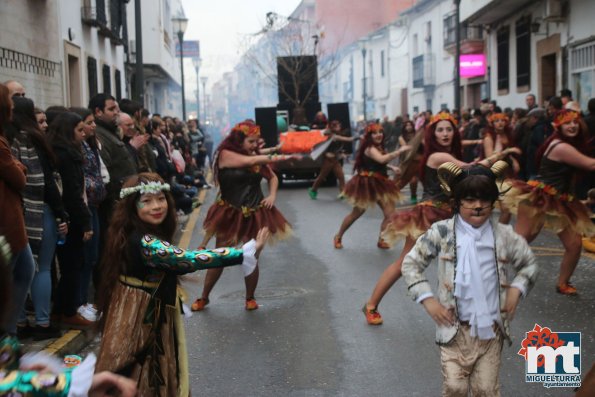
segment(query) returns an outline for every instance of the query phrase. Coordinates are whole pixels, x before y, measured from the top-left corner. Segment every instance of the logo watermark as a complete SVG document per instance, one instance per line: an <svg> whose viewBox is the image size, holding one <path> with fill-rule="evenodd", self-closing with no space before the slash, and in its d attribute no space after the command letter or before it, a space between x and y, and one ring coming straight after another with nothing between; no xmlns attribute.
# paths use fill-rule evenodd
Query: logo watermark
<svg viewBox="0 0 595 397"><path fill-rule="evenodd" d="M526 382L532 382L543 383L543 387L580 387L581 383L581 332L552 332L550 328L535 324L534 329L526 333L526 337L522 342L518 354L526 359Z"/></svg>

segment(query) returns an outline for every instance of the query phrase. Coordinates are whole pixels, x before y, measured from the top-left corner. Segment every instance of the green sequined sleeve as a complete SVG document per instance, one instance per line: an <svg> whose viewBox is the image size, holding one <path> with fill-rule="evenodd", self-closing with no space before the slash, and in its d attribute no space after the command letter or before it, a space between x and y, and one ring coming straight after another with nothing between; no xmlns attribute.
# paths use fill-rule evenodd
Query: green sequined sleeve
<svg viewBox="0 0 595 397"><path fill-rule="evenodd" d="M61 373L55 374L48 371L43 372L31 371L23 371L18 369L20 352L20 345L17 339L9 336L5 336L0 341L0 396L43 396L66 397L71 386L72 376L70 371L66 370Z"/></svg>
<svg viewBox="0 0 595 397"><path fill-rule="evenodd" d="M230 247L217 248L212 250L185 250L150 235L143 235L141 242L141 251L143 260L146 265L152 267L181 274L188 273L203 269L223 267L238 265L242 264L243 258L243 250Z"/></svg>

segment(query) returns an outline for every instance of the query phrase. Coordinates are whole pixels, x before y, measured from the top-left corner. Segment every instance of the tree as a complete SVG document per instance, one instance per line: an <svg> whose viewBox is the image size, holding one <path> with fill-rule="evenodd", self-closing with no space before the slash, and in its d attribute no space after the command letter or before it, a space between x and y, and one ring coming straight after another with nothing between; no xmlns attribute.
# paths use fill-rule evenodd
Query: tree
<svg viewBox="0 0 595 397"><path fill-rule="evenodd" d="M336 52L323 53L318 45L319 41L325 37L310 21L289 17L283 17L275 13L267 13L265 26L258 32L253 35L246 37L245 45L247 49L244 56L247 62L264 82L277 88L279 99L279 105L291 107L293 115L293 124L305 124L305 105L318 102L318 81L329 77L338 66Z"/></svg>

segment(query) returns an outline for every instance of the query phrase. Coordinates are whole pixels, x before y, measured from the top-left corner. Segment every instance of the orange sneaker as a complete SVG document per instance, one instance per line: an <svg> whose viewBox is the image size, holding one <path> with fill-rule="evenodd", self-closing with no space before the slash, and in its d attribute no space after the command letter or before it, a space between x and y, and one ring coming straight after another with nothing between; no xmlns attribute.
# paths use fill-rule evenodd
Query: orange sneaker
<svg viewBox="0 0 595 397"><path fill-rule="evenodd" d="M367 323L370 325L380 325L384 322L383 321L382 317L376 308L370 309L368 309L367 304L364 304L362 310L365 315Z"/></svg>
<svg viewBox="0 0 595 397"><path fill-rule="evenodd" d="M334 248L337 249L342 249L343 247L342 242L342 238L337 235L335 235L333 239Z"/></svg>
<svg viewBox="0 0 595 397"><path fill-rule="evenodd" d="M259 308L259 306L255 300L254 298L247 298L245 304L245 309L249 311L255 310Z"/></svg>
<svg viewBox="0 0 595 397"><path fill-rule="evenodd" d="M204 298L197 298L193 304L192 302L191 309L193 311L200 311L204 310L205 306L209 304L209 300L208 298L202 299Z"/></svg>
<svg viewBox="0 0 595 397"><path fill-rule="evenodd" d="M378 239L377 246L378 248L383 249L390 249L390 245L382 238L381 237Z"/></svg>
<svg viewBox="0 0 595 397"><path fill-rule="evenodd" d="M577 289L569 282L564 284L556 286L556 291L561 294L564 295L570 296L577 295Z"/></svg>

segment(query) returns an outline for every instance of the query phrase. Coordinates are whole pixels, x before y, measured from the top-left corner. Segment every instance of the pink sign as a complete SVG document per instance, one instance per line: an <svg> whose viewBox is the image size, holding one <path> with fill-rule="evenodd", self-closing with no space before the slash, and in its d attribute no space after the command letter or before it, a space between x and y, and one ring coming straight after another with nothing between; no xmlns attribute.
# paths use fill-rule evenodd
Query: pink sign
<svg viewBox="0 0 595 397"><path fill-rule="evenodd" d="M466 78L485 75L486 69L486 58L484 54L469 54L465 55L460 55L460 76Z"/></svg>

